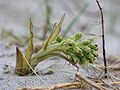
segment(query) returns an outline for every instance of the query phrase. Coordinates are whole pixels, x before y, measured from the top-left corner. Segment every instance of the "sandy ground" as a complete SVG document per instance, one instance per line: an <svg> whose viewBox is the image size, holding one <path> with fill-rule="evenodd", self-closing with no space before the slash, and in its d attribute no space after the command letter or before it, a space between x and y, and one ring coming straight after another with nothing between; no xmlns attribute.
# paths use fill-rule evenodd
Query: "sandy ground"
<svg viewBox="0 0 120 90"><path fill-rule="evenodd" d="M48 86L53 84L67 82L71 82L75 80L75 76L74 73L76 72L76 68L70 65L68 65L68 64L65 60L58 58L54 59L50 59L42 62L37 66L36 71L38 72L39 76L38 78L36 75L28 76L22 76L24 77L17 76L14 74L15 60L15 55L11 56L5 56L1 58L0 59L1 63L2 62L0 66L0 90L14 90L19 87L23 87L28 86L35 87L39 86L40 87L48 85L46 86ZM85 71L81 69L80 69L82 73L86 74L85 73ZM10 51L12 51L11 48ZM10 50L6 51L9 52L9 51Z"/></svg>
<svg viewBox="0 0 120 90"><path fill-rule="evenodd" d="M29 0L0 0L0 33L4 30L8 30L13 31L17 36L21 35L23 36L28 35L28 22L30 17L32 17L33 22L34 26L34 33L39 37L41 36L45 18L45 13L44 0L35 0L37 1ZM89 0L75 0L75 3L71 0L50 0L50 3L52 8L53 16L52 23L57 22L63 14L64 13L66 13L66 17L63 26L62 30L64 30L69 23L73 17L77 15L80 7L82 7L86 4L88 4L88 8L87 9L81 17L68 35L70 35L79 31L83 32L84 33L86 32L100 34L100 29L99 12L96 4L95 1ZM15 52L15 45L9 46L9 48L6 48L5 45L7 42L6 40L2 40L1 42L0 40L0 90L14 90L18 87L27 86L44 86L44 83L36 76L29 76L21 77L14 75L13 70L14 72L15 63L16 59ZM101 4L102 4L105 16L105 21L106 39L106 43L107 53L111 53L110 54L119 56L120 54L120 50L119 46L120 42L119 38L120 34L119 25L120 17L120 13L118 12L120 8L119 4L120 2L119 0L113 1L115 0L105 0L107 1L102 1ZM53 59L47 60L39 64L37 68L38 71L41 79L48 85L65 82L70 82L74 81L74 74L69 73L71 72L75 72L76 68L67 64L65 64L65 60L56 58L57 59ZM86 70L81 68L80 71L81 72L86 75L89 75L89 71ZM98 43L101 50L101 40L99 37L96 43ZM112 20L116 17L117 17L116 22L115 20L116 25L113 25ZM48 71L53 71L50 75L46 75ZM85 26L87 26L85 29L81 29ZM113 29L109 30L109 28L113 27Z"/></svg>

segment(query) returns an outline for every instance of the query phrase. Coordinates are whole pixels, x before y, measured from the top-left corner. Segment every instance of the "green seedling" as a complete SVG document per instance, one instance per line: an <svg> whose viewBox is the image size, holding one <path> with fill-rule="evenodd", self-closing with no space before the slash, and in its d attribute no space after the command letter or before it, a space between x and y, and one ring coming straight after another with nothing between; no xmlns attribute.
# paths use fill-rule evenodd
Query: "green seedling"
<svg viewBox="0 0 120 90"><path fill-rule="evenodd" d="M95 40L93 39L88 39L83 41L80 39L84 36L80 33L78 33L68 38L66 38L59 34L61 30L61 28L65 15L66 14L64 14L61 19L59 23L57 24L55 23L53 28L53 33L48 37L44 43L43 47L37 52L32 55L33 48L33 44L32 40L33 36L33 29L32 31L33 26L31 20L30 21L30 36L27 50L25 54L26 55L22 54L22 53L18 48L16 49L17 53L17 59L15 73L19 75L26 75L32 73L32 71L30 67L28 66L30 65L33 69L42 61L49 58L56 56L63 58L69 62L73 65L75 66L78 65L83 65L91 63L93 63L96 58L99 55L97 54L98 46L94 44L91 43ZM29 62L29 65L28 64Z"/></svg>

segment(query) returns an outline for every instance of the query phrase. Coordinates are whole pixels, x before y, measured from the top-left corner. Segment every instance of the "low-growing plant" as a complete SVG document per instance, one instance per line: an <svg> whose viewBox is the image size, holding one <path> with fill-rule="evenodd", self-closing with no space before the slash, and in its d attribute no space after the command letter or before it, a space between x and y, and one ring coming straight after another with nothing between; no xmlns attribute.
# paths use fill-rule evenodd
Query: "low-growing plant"
<svg viewBox="0 0 120 90"><path fill-rule="evenodd" d="M26 51L25 56L17 47L16 50L16 64L15 73L18 75L26 75L32 73L30 66L34 69L40 62L46 59L56 56L63 58L69 62L73 65L75 66L79 65L83 65L91 63L93 63L96 58L99 55L97 54L98 46L96 44L92 44L92 43L94 40L94 38L88 39L83 41L83 40L80 39L84 36L80 33L78 33L68 38L64 37L63 36L58 33L60 33L62 24L64 20L65 14L64 14L61 19L59 23L57 24L55 23L52 29L53 31L53 32L44 42L44 44L41 49L37 52L33 54L32 52L33 50L33 43L32 38L33 40L33 25L31 19L30 20L30 36L28 44L28 47Z"/></svg>

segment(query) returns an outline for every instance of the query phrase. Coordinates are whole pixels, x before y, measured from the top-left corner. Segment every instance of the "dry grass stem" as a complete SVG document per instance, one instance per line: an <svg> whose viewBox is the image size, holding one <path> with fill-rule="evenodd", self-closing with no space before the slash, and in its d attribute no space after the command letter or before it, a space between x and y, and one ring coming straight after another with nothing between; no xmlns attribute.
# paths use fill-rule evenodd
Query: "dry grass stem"
<svg viewBox="0 0 120 90"><path fill-rule="evenodd" d="M76 76L81 80L85 81L85 82L98 90L107 90L107 88L103 87L103 86L96 83L85 77L81 74L79 73L77 73Z"/></svg>
<svg viewBox="0 0 120 90"><path fill-rule="evenodd" d="M65 83L55 84L49 87L50 90L61 89L77 89L81 87L81 82L73 82L71 83ZM45 87L32 87L34 88L30 87L27 87L23 88L19 88L16 90L49 90Z"/></svg>
<svg viewBox="0 0 120 90"><path fill-rule="evenodd" d="M102 27L101 25L102 29L102 38L103 50L103 56L105 69L105 78L107 78L107 63L106 56L105 43L105 35L104 30L105 32L104 27L104 17L102 8L98 0L96 0L96 2L100 11L101 17Z"/></svg>

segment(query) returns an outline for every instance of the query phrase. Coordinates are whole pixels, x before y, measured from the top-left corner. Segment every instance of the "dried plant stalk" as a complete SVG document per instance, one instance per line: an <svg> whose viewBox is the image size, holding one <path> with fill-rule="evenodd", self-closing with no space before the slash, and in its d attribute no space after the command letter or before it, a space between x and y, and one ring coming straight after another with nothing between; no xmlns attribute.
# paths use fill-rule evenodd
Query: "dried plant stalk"
<svg viewBox="0 0 120 90"><path fill-rule="evenodd" d="M104 17L102 8L98 0L96 0L96 2L100 11L101 16L102 28L102 38L103 50L103 56L105 69L105 78L107 78L107 63L106 56L105 43L105 39L104 26Z"/></svg>
<svg viewBox="0 0 120 90"><path fill-rule="evenodd" d="M77 77L81 80L85 81L85 82L98 90L107 90L107 88L103 87L103 86L98 84L94 82L89 79L88 79L81 74L79 73L77 73L76 76Z"/></svg>

